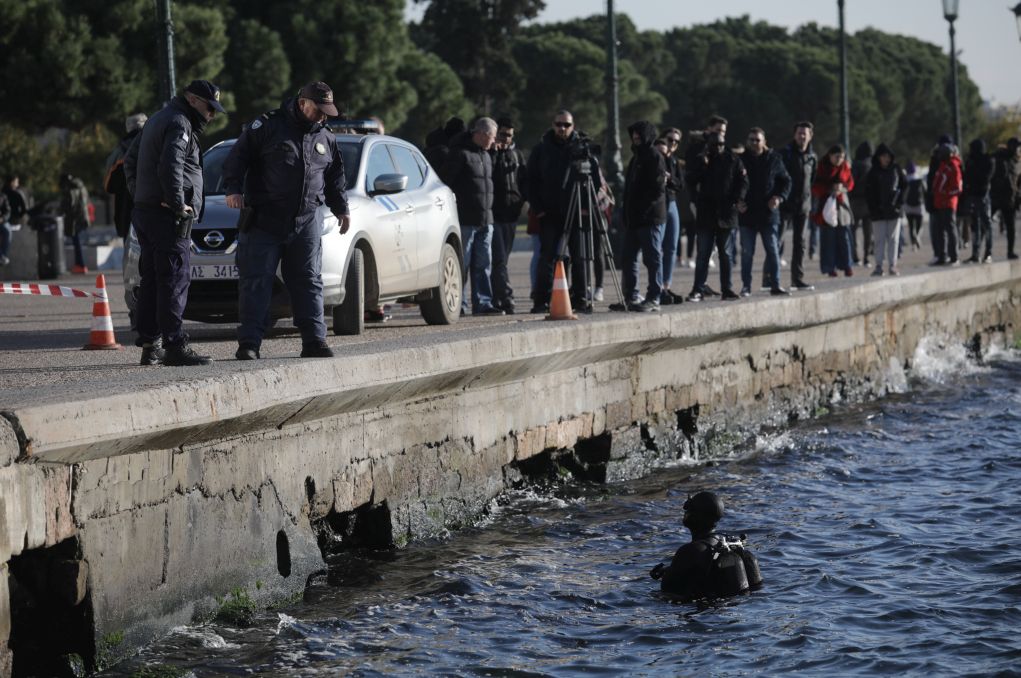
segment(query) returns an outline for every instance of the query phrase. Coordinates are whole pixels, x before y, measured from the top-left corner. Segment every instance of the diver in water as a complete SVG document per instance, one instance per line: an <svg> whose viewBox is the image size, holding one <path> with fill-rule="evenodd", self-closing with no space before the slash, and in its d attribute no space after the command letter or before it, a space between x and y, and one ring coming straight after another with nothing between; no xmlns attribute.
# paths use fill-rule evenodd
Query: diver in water
<svg viewBox="0 0 1021 678"><path fill-rule="evenodd" d="M713 530L724 514L724 502L712 492L702 491L689 498L683 505L684 513L682 523L691 531L691 542L680 547L668 567L658 563L649 574L661 582L661 591L685 601L714 597L723 597L753 590L762 587L762 579L756 559L744 546L744 537L736 539L718 535Z"/></svg>

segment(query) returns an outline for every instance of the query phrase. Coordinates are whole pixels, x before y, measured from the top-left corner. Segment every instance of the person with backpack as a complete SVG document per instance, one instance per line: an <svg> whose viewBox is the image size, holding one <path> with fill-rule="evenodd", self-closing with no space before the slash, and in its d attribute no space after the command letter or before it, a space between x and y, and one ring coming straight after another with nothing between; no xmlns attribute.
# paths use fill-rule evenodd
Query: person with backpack
<svg viewBox="0 0 1021 678"><path fill-rule="evenodd" d="M89 212L88 208L89 198L88 192L82 180L66 171L60 175L61 206L64 219L64 234L72 240L74 251L74 265L71 272L78 274L88 273L88 269L85 265L81 236L90 225Z"/></svg>
<svg viewBox="0 0 1021 678"><path fill-rule="evenodd" d="M669 565L657 564L649 575L660 581L663 592L684 601L733 595L760 588L763 582L757 561L753 555L743 547L743 540L731 540L715 533L715 526L724 515L724 503L715 493L702 491L687 499L683 505L684 512L682 523L691 533L691 541L678 549Z"/></svg>
<svg viewBox="0 0 1021 678"><path fill-rule="evenodd" d="M911 161L906 164L906 176L907 182L904 205L904 209L909 229L910 241L913 249L917 250L921 248L920 238L923 216L923 210L926 203L926 183L924 179L918 172L917 166Z"/></svg>
<svg viewBox="0 0 1021 678"><path fill-rule="evenodd" d="M888 263L887 274L898 275L897 264L900 241L901 217L907 180L905 175L896 162L894 154L886 144L880 142L872 159L871 167L865 179L866 202L873 227L875 250L875 267L872 276L883 276L884 258Z"/></svg>

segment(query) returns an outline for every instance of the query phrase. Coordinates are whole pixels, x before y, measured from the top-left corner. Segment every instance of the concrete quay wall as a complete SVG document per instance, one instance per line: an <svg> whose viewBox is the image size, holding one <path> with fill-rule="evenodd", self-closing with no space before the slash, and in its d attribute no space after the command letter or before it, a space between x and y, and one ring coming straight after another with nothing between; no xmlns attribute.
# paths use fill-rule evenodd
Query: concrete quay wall
<svg viewBox="0 0 1021 678"><path fill-rule="evenodd" d="M831 402L874 398L904 387L906 370L922 337L936 335L972 345L1013 342L1021 325L1021 266L1003 263L890 279L805 296L711 305L655 315L610 315L573 323L531 323L480 338L330 361L305 361L126 395L16 409L0 417L0 677L10 672L12 659L41 652L33 642L40 629L64 628L62 641L47 633L45 652L81 655L87 664L102 664L173 627L215 613L224 601L244 596L261 605L300 593L324 568L324 554L349 545L403 543L467 524L507 487L554 470L603 481L634 477L663 459L724 453L758 428L808 417Z"/></svg>

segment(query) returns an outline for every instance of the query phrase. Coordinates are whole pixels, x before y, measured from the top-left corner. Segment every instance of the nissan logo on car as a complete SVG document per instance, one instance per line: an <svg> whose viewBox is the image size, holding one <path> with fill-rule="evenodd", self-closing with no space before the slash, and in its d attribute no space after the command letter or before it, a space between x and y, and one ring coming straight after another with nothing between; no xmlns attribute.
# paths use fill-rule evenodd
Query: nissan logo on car
<svg viewBox="0 0 1021 678"><path fill-rule="evenodd" d="M205 235L203 240L206 245L212 248L217 248L222 245L225 240L225 238L221 232L217 230L211 230Z"/></svg>

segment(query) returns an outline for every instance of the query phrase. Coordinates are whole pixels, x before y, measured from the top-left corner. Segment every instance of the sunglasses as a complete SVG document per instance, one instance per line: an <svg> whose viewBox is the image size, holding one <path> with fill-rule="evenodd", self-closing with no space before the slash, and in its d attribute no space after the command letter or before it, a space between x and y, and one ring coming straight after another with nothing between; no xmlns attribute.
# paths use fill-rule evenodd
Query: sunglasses
<svg viewBox="0 0 1021 678"><path fill-rule="evenodd" d="M573 124L572 122L555 122L554 125L558 128L565 129L570 128L574 125Z"/></svg>

